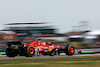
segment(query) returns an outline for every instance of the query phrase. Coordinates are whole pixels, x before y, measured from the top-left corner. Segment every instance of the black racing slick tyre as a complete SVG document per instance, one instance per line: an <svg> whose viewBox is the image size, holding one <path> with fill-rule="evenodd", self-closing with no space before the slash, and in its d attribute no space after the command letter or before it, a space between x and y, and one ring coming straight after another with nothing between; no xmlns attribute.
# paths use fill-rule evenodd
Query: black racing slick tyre
<svg viewBox="0 0 100 67"><path fill-rule="evenodd" d="M9 57L15 57L14 51L13 53L12 50L8 48L6 50L6 55Z"/></svg>
<svg viewBox="0 0 100 67"><path fill-rule="evenodd" d="M25 51L25 56L27 57L31 57L35 54L35 50L33 46L26 46Z"/></svg>
<svg viewBox="0 0 100 67"><path fill-rule="evenodd" d="M66 55L74 55L75 51L74 47L72 45L68 45L65 47L65 51Z"/></svg>

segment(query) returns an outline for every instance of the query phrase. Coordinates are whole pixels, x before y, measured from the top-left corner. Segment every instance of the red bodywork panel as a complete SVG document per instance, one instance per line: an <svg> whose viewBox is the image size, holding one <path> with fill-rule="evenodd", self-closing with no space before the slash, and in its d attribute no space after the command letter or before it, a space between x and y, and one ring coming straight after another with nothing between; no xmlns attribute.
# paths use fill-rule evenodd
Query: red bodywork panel
<svg viewBox="0 0 100 67"><path fill-rule="evenodd" d="M63 46L55 45L54 45L51 43L47 43L40 41L42 40L38 40L36 41L31 42L23 45L26 46L33 46L35 48L35 52L39 53L50 52L54 49L56 48L59 49L63 48Z"/></svg>

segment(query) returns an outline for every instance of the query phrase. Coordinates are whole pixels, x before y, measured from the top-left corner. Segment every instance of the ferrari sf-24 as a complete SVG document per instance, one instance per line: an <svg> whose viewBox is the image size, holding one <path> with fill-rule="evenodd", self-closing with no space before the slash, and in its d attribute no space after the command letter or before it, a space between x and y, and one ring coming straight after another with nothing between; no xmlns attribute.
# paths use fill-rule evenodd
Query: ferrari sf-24
<svg viewBox="0 0 100 67"><path fill-rule="evenodd" d="M44 43L46 42L42 42L41 40L37 40L32 42L26 43L22 43L19 41L13 42L9 42L7 43L6 54L8 57L14 57L19 55L20 56L31 57L35 55L36 53L39 54L48 55L52 56L56 55L60 55L61 52L63 52L67 55L74 55L75 50L73 46L71 45L66 45L66 47L58 45L55 44L55 45L50 42Z"/></svg>

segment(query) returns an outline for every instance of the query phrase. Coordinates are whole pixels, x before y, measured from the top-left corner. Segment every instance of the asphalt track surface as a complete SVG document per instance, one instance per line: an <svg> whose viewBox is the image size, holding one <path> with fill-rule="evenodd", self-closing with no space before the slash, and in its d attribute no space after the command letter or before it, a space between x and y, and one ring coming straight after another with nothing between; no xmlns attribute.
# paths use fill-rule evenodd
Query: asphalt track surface
<svg viewBox="0 0 100 67"><path fill-rule="evenodd" d="M11 57L10 58L6 56L1 56L0 59L15 59L19 58L17 59L24 58L39 58L44 57L42 58L49 57L47 58L52 57L70 57L83 56L100 56L100 53L96 53L98 54L77 54L72 56L62 55L48 56L50 55L42 56L44 55L30 57L21 56Z"/></svg>
<svg viewBox="0 0 100 67"><path fill-rule="evenodd" d="M77 54L77 53L71 57L80 56L100 56L100 48L95 48L97 49L80 49L83 51L97 51L97 53L92 53L94 54L90 53L92 54ZM42 56L44 55L36 56L36 55L32 57L35 58L39 58L37 57L41 58L39 57L45 57L43 58L48 57L70 57L72 56L68 56L63 54L61 55L49 56L50 55ZM1 55L3 56L0 56L0 59L13 59L17 58L15 59L20 58L31 58L29 57L22 56L10 57L10 58L5 55Z"/></svg>
<svg viewBox="0 0 100 67"><path fill-rule="evenodd" d="M62 56L60 55L60 56L53 56L53 59L50 59L49 57L51 57L52 58L51 56L34 56L34 57L24 57L24 56L18 56L13 58L9 58L9 57L0 57L1 60L7 59L8 60L8 59L13 59L8 61L1 61L0 63L12 63L12 62L41 62L41 61L59 61L59 60L91 60L91 59L100 59L100 53L99 56L95 56L94 54L93 56L89 54L83 54L83 55L80 54L80 55L66 56L66 55L62 55ZM30 59L30 58L41 58L44 57L44 58L48 58L48 59L35 59L35 60L34 59ZM16 59L24 59L27 58L28 60L16 60ZM89 56L89 57L77 57L77 56ZM90 56L92 56L91 58ZM56 57L58 57L57 59ZM60 59L59 57L61 57ZM65 57L63 58L63 57ZM76 57L75 56L76 56ZM67 58L66 58L67 57ZM14 59L14 60L13 60Z"/></svg>

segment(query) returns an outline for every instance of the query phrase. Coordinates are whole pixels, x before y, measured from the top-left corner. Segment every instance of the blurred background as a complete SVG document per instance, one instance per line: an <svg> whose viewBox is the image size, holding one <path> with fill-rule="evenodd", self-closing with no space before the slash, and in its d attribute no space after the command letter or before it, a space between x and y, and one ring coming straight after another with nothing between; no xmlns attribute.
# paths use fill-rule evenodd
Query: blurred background
<svg viewBox="0 0 100 67"><path fill-rule="evenodd" d="M78 48L76 47L84 49L91 48L100 48L100 18L100 11L99 6L100 8L99 0L78 0L48 0L50 1L44 0L6 0L0 0L0 51L5 51L7 41L20 41L26 43L34 41L38 39L41 39L46 42L50 41L54 44L62 45L64 46L67 44L71 44L76 48Z"/></svg>

